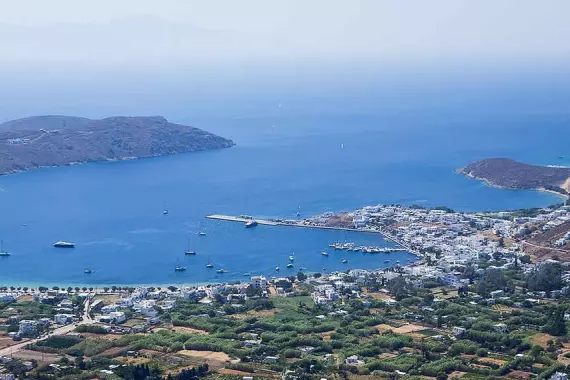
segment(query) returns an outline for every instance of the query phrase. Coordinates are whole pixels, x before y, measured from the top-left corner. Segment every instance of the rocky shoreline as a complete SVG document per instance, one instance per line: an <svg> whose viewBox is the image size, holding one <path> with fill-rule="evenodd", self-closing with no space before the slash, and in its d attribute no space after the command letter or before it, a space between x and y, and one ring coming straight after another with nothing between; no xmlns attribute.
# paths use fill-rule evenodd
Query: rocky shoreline
<svg viewBox="0 0 570 380"><path fill-rule="evenodd" d="M470 164L463 168L458 169L457 172L464 175L469 178L476 179L484 182L489 186L507 189L528 190L545 191L562 197L568 200L570 188L570 168L562 167L531 165L504 158L492 158L478 161Z"/></svg>
<svg viewBox="0 0 570 380"><path fill-rule="evenodd" d="M99 120L62 116L42 116L16 120L0 124L0 174L9 174L41 168L65 166L102 161L120 161L155 157L213 149L229 148L236 144L232 141L194 127L168 122L164 117L112 117Z"/></svg>

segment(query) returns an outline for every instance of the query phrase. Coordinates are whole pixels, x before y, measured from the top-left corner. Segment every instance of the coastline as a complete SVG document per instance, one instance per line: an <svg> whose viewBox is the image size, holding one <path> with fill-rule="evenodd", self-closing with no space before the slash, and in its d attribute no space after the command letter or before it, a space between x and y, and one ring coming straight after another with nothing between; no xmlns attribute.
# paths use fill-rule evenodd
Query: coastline
<svg viewBox="0 0 570 380"><path fill-rule="evenodd" d="M469 172L465 171L465 168L458 168L455 172L464 176L470 179L477 180L485 184L490 187L506 190L531 191L535 191L553 194L566 201L570 199L570 195L566 195L556 191L547 189L543 187L537 188L527 189L506 187L495 183L485 178L478 177ZM570 178L560 187L565 188L566 186L570 186Z"/></svg>
<svg viewBox="0 0 570 380"><path fill-rule="evenodd" d="M43 165L20 169L16 169L7 171L0 171L0 177L5 176L29 172L37 170L55 168L59 168L82 165L94 163L99 163L131 161L136 161L148 159L153 159L184 154L208 151L210 150L229 149L237 144L234 142L228 146L224 146L215 148L208 148L192 150L167 154L161 154L146 156L130 156L115 158L107 158L91 160L69 162L59 165Z"/></svg>

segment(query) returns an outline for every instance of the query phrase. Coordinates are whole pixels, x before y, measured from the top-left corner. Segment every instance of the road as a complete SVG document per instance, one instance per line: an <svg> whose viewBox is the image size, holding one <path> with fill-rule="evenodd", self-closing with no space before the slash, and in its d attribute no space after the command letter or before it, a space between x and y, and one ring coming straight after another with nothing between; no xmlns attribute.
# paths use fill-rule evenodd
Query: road
<svg viewBox="0 0 570 380"><path fill-rule="evenodd" d="M90 309L90 298L88 297L84 303L84 307L83 320L77 323L75 323L56 328L48 334L42 337L23 341L14 345L1 349L0 350L0 356L10 356L15 353L25 348L29 344L33 344L46 339L51 336L56 336L63 335L67 334L71 332L79 325L84 324L89 324L94 322L89 315Z"/></svg>

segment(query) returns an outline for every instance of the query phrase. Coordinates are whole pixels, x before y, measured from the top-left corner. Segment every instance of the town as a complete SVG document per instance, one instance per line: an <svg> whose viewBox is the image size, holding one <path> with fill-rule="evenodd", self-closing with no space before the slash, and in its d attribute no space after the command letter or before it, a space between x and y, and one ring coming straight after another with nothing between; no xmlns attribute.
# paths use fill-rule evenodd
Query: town
<svg viewBox="0 0 570 380"><path fill-rule="evenodd" d="M563 256L569 233L563 231L570 217L569 209L561 205L549 208L490 213L456 213L449 209L393 206L373 206L338 215L327 214L304 220L307 225L374 230L418 256L420 261L372 271L354 269L333 273L300 273L287 277L253 276L246 281L198 286L63 288L0 287L0 379L88 378L241 379L292 379L455 378L567 379L570 351L567 333L570 320L570 272ZM550 237L551 246L560 256L539 260L525 251L525 244L553 230L561 231Z"/></svg>

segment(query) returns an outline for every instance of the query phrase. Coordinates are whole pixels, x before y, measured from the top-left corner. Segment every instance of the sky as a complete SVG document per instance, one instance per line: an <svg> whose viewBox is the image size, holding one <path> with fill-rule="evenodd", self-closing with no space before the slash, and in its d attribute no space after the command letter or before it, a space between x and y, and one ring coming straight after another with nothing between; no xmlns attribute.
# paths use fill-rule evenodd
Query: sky
<svg viewBox="0 0 570 380"><path fill-rule="evenodd" d="M0 0L0 61L21 63L54 62L72 62L96 65L114 65L136 63L141 66L167 62L211 65L232 62L270 61L299 64L317 62L382 64L394 62L400 64L462 62L520 62L534 64L567 60L570 56L570 24L567 17L570 12L570 3L566 0L330 0L210 0L206 1L184 0Z"/></svg>
<svg viewBox="0 0 570 380"><path fill-rule="evenodd" d="M370 109L371 93L380 88L385 95L382 101L407 102L410 96L425 105L432 99L455 99L457 92L480 97L508 86L510 97L522 77L529 87L552 93L554 84L561 88L570 82L570 21L570 1L563 0L191 0L0 0L0 120L39 114L66 114L96 117L125 114L176 115L258 115L261 109L274 111L275 104L284 103L283 112L322 112L316 104L326 106L326 112L347 108L350 102L356 111ZM429 93L442 90L446 95Z"/></svg>

